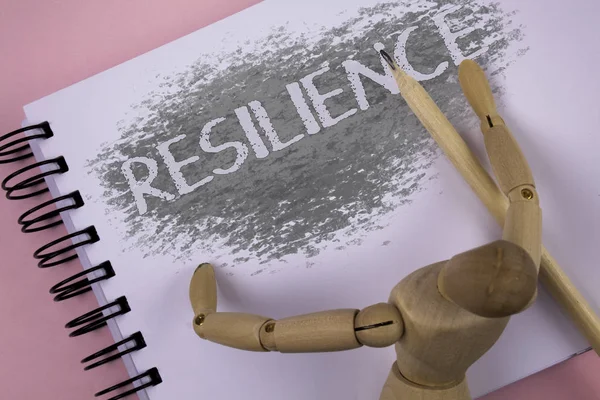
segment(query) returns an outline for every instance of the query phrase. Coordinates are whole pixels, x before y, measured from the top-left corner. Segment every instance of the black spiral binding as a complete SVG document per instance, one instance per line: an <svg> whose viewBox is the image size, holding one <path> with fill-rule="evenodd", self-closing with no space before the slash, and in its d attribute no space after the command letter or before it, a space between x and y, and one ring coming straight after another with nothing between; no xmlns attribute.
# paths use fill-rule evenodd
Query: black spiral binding
<svg viewBox="0 0 600 400"><path fill-rule="evenodd" d="M65 159L61 156L55 158L30 164L8 175L0 184L8 199L15 200L38 196L49 191L44 181L46 177L67 172L69 168ZM22 232L31 233L50 229L62 224L61 213L81 207L85 204L79 191L73 192L44 202L23 213L18 219ZM79 257L75 249L100 241L99 235L93 225L86 228L59 238L41 247L34 252L34 257L39 260L38 267L43 268L57 267ZM0 137L0 165L23 160L34 156L28 141L35 139L48 139L54 135L48 121L16 130ZM54 285L49 291L57 302L63 301L91 291L93 284L110 279L116 275L110 261L105 262L76 274ZM122 296L113 301L69 321L64 327L74 330L68 335L72 337L80 336L106 326L109 320L130 312L131 308L126 298ZM81 360L85 370L93 369L146 347L146 342L141 332L136 332L127 338L111 345ZM162 379L157 368L152 368L138 375L99 392L94 395L98 397L132 385L134 387L105 400L118 400L138 392L146 388L160 384ZM41 131L24 137L19 134L34 130ZM42 172L37 172L41 166Z"/></svg>
<svg viewBox="0 0 600 400"><path fill-rule="evenodd" d="M147 371L135 377L125 381L106 389L96 393L95 396L97 397L108 393L139 381L141 385L135 388L108 399L106 400L116 400L121 399L137 392L148 387L154 386L160 384L162 380L157 368L152 368Z"/></svg>
<svg viewBox="0 0 600 400"><path fill-rule="evenodd" d="M105 326L107 321L120 315L123 315L131 311L131 309L125 297L121 296L112 302L97 308L74 319L65 324L66 329L80 327L69 334L70 337L76 337L88 333ZM117 311L111 311L110 310L117 307ZM108 315L105 314L104 311L109 311Z"/></svg>
<svg viewBox="0 0 600 400"><path fill-rule="evenodd" d="M9 199L23 199L37 196L48 191L47 187L33 191L28 189L34 188L44 183L44 178L51 175L64 173L68 171L68 167L63 157L61 156L54 159L51 159L35 163L20 169L6 177L2 182L1 186L6 192L6 197ZM44 165L55 165L56 168L45 172L39 173L33 176L20 180L18 183L10 184L8 183L15 178Z"/></svg>
<svg viewBox="0 0 600 400"><path fill-rule="evenodd" d="M33 255L35 259L41 259L38 263L38 268L48 268L60 265L72 260L78 258L78 254L74 250L85 245L94 243L99 241L99 237L94 226L90 226L86 228L71 234L66 235L43 246L36 250ZM74 238L80 238L85 236L86 238L73 244L61 246L64 242L69 243ZM53 260L56 258L60 258L57 260Z"/></svg>
<svg viewBox="0 0 600 400"><path fill-rule="evenodd" d="M21 231L27 233L41 231L54 227L63 223L62 219L60 219L60 214L61 212L79 208L85 204L78 190L69 194L52 199L32 208L21 215L18 219L18 223L22 226ZM36 217L32 215L39 211L50 207L48 206L57 205L62 202L68 204L61 207L57 207L47 212Z"/></svg>
<svg viewBox="0 0 600 400"><path fill-rule="evenodd" d="M22 128L9 133L0 137L0 164L8 163L26 159L33 156L33 152L30 151L30 147L28 143L29 140L40 138L45 139L52 137L53 133L48 122L43 122L43 123ZM8 141L8 140L23 132L40 129L44 132L40 134L36 134ZM28 150L30 152L23 153ZM18 155L11 156L16 153ZM9 142L1 144L6 141Z"/></svg>
<svg viewBox="0 0 600 400"><path fill-rule="evenodd" d="M84 367L84 370L88 370L92 369L121 357L126 354L142 349L146 347L146 343L140 331L138 331L130 336L130 337L105 348L81 360L81 364L86 363L116 351L122 346L126 347L126 349L95 362Z"/></svg>
<svg viewBox="0 0 600 400"><path fill-rule="evenodd" d="M64 280L53 286L49 291L52 294L56 294L53 301L62 301L85 293L91 290L91 285L94 283L109 279L115 276L115 273L113 268L109 261L105 261L97 266L83 271ZM95 272L100 272L102 275L96 278L92 279L87 278L88 275Z"/></svg>

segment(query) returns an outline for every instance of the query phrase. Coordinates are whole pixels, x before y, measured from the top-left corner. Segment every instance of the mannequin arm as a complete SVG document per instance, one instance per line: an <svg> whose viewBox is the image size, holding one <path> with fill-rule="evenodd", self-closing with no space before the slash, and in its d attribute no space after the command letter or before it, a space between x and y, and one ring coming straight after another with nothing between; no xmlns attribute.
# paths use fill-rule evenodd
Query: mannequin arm
<svg viewBox="0 0 600 400"><path fill-rule="evenodd" d="M541 257L541 211L533 177L527 162L515 139L497 111L491 89L483 71L478 64L471 60L464 60L459 67L459 82L468 101L480 120L486 148L498 184L509 200L509 207L504 226L503 239L510 241L526 249L531 256L538 270Z"/></svg>
<svg viewBox="0 0 600 400"><path fill-rule="evenodd" d="M490 317L506 316L522 311L535 300L537 278L541 259L541 212L534 180L528 164L519 146L497 110L491 89L483 71L473 60L464 60L459 67L459 80L465 96L479 118L487 153L499 187L509 200L509 204L503 228L503 241L486 250L482 248L465 253L454 258L440 275L440 289L445 296L465 308L479 315ZM481 279L487 286L486 292L480 291L479 296L464 292L459 288L462 283L455 275L454 279L449 277L463 272L468 270L472 279ZM482 273L481 268L468 265L474 263L485 265L486 272ZM453 263L459 265L452 273ZM472 276L473 270L479 273L477 277ZM491 269L489 262L496 258Z"/></svg>
<svg viewBox="0 0 600 400"><path fill-rule="evenodd" d="M498 113L489 84L482 69L473 60L464 60L459 67L459 81L467 99L480 120L486 148L498 185L508 198L509 204L503 228L504 245L486 249L479 248L455 257L440 275L440 289L445 296L465 308L479 315L490 317L507 316L521 311L534 302L537 288L537 280L541 257L541 211L533 177L527 162L516 141ZM487 291L466 293L460 288L464 284L458 275L468 269L471 279L481 279L483 283L488 285ZM479 268L472 263L478 263L486 268L484 273ZM497 261L490 268L494 255ZM482 257L487 257L489 262L482 262Z"/></svg>
<svg viewBox="0 0 600 400"><path fill-rule="evenodd" d="M503 241L497 241L455 256L444 267L439 276L438 287L443 296L450 301L471 312L484 317L504 317L520 312L535 299L540 258L541 236L541 216L531 172L516 142L497 113L489 85L483 73L475 62L461 64L463 78L461 84L469 100L482 120L482 126L485 136L486 148L501 188L507 193L511 203L508 210L504 226ZM434 138L459 137L451 124L422 86L414 79L404 72L388 54L382 51L382 55L389 65L401 94L411 109ZM459 153L451 147L445 150L450 158ZM469 77L470 86L464 84L465 76ZM488 182L490 186L495 186L493 182Z"/></svg>
<svg viewBox="0 0 600 400"><path fill-rule="evenodd" d="M323 352L349 350L365 345L372 347L383 347L391 345L400 339L405 328L399 312L392 304L380 303L361 310L351 309L330 310L276 320L256 315L242 313L216 312L216 283L213 267L209 264L202 264L196 270L190 284L190 299L195 315L193 323L194 330L201 338L230 347L252 351L275 351L289 353Z"/></svg>

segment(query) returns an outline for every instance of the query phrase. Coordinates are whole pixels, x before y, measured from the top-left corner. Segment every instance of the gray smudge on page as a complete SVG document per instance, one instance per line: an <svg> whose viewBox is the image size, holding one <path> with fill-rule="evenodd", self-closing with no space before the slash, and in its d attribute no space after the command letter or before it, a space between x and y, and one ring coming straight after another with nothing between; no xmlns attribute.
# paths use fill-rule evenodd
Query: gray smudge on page
<svg viewBox="0 0 600 400"><path fill-rule="evenodd" d="M483 6L470 0L449 1L439 0L427 3L417 12L399 12L403 3L387 1L361 11L336 28L320 30L316 44L307 47L304 38L289 35L284 25L274 30L249 55L242 51L201 56L184 74L163 77L163 92L150 93L140 104L132 105L132 112L145 116L119 126L121 140L106 144L96 159L89 161L90 172L101 178L108 207L126 213L127 245L139 247L147 256L160 253L180 257L199 249L217 256L224 252L236 254L235 263L242 264L252 260L265 265L247 273L258 274L286 255L299 253L312 258L325 248L338 249L360 245L366 234L385 226L385 216L410 200L410 195L424 187L432 163L439 154L437 147L400 96L366 78L362 79L370 108L360 109L341 62L352 59L380 73L384 71L373 44L382 43L389 52L393 51L398 32L413 26L419 27L409 37L406 47L407 58L415 70L428 75L444 60L450 65L440 76L422 83L444 112L453 121L472 118L472 114L461 93L457 78L457 68L444 41L430 17L451 5L462 5L461 9L445 19L453 32L480 22L480 28L456 41L464 54L474 53L487 39L488 50L477 58L481 64L494 67L491 73L501 72L512 60L504 60L508 46L521 38L520 29L510 27L511 16L495 5ZM356 108L355 114L310 136L285 87L322 67L326 61L331 69L313 81L321 94L340 88L344 93L325 102L333 118ZM259 101L265 109L283 144L301 133L303 138L282 150L274 151L257 123L256 127L270 152L264 159L256 157L234 113L236 108L248 105L251 101ZM148 212L140 215L121 169L124 160L133 157L147 157L157 160L159 169L152 186L176 195L172 201L146 196ZM239 140L249 146L249 154L239 170L226 176L211 174L215 168L229 168L237 158L234 149L212 154L202 152L198 146L201 128L209 121L219 117L227 118L210 134L213 145ZM180 135L186 138L170 147L177 161L198 155L201 160L182 167L181 172L190 185L210 175L215 177L212 181L188 194L180 195L155 146ZM215 68L223 61L233 65L225 72ZM144 167L133 172L140 179L148 174Z"/></svg>

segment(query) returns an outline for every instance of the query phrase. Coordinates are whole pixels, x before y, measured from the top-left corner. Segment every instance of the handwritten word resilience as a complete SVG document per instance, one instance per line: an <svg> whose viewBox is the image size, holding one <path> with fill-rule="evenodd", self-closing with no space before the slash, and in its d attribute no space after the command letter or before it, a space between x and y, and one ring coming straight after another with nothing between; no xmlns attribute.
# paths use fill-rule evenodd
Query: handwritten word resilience
<svg viewBox="0 0 600 400"><path fill-rule="evenodd" d="M181 172L182 167L201 160L197 155L178 161L170 151L170 146L184 139L187 135L180 135L155 146L180 196L186 195L199 188L210 183L216 176L231 174L238 171L251 154L258 159L264 159L272 152L280 151L343 120L369 108L369 104L361 78L365 77L377 83L393 94L400 94L386 62L381 59L382 73L377 72L354 60L346 60L342 64L359 108L352 108L337 117L333 117L326 106L325 101L341 94L344 90L340 88L322 94L315 84L315 78L331 70L328 63L322 64L321 68L306 75L298 81L287 84L286 89L296 110L304 125L306 132L300 133L287 141L283 142L274 127L266 110L260 101L252 101L247 105L234 110L235 116L245 135L246 142L232 141L217 145L211 144L211 133L227 118L221 117L210 120L200 130L199 147L204 152L213 154L232 149L236 151L236 158L231 165L213 169L212 173L193 183L188 181ZM132 157L123 162L121 169L128 183L140 215L146 213L148 207L144 196L151 196L169 201L175 199L176 195L152 186L154 180L158 174L158 161L149 157ZM453 61L457 65L466 58L473 58L485 52L485 47L465 56L457 45L457 39L466 36L476 28L470 27L452 33L446 21L446 16L458 10L461 6L455 6L440 12L431 18L443 39ZM401 32L396 40L393 55L399 65L409 74L419 81L429 80L441 75L450 66L447 61L441 62L431 74L425 74L415 70L408 61L406 54L406 44L410 35L418 27L412 26ZM147 177L138 180L133 173L133 166L142 164L147 170ZM374 49L379 52L384 46L380 43L374 43ZM257 128L261 129L269 145L265 143ZM252 114L258 123L257 127L252 119ZM306 92L306 97L301 88Z"/></svg>

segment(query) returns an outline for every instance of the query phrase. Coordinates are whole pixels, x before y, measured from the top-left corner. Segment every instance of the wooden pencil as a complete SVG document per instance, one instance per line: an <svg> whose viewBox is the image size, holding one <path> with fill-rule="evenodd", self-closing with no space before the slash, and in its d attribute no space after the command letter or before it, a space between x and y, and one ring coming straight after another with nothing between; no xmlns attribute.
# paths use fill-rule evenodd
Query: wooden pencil
<svg viewBox="0 0 600 400"><path fill-rule="evenodd" d="M406 74L386 52L382 50L381 54L390 67L401 94L411 109L434 139L445 154L502 227L509 204L508 200L455 129L421 85L413 78ZM588 303L543 245L540 266L540 280L558 303L562 306L599 356L600 354L600 320ZM485 96L488 92L482 92L481 96Z"/></svg>

